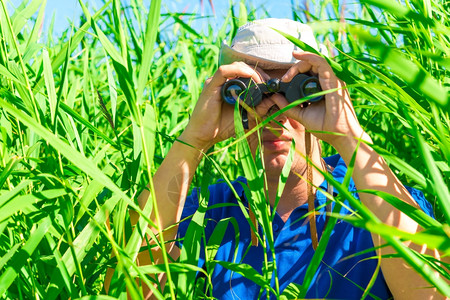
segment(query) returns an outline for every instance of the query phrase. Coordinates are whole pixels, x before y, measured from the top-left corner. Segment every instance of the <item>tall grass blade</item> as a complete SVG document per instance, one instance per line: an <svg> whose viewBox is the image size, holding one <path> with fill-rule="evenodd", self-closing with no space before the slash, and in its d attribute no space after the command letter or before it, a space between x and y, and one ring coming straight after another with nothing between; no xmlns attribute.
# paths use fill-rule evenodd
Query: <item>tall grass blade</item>
<svg viewBox="0 0 450 300"><path fill-rule="evenodd" d="M64 155L81 169L95 179L104 182L106 187L120 196L136 209L140 210L129 198L126 194L113 183L109 177L108 177L95 166L93 166L91 162L52 134L40 125L35 123L30 117L24 114L3 100L0 99L0 105L6 110L20 120L39 135L44 138Z"/></svg>
<svg viewBox="0 0 450 300"><path fill-rule="evenodd" d="M18 271L26 264L28 259L38 246L42 239L49 229L51 225L51 221L49 217L47 217L40 221L37 225L37 227L30 238L29 238L25 244L14 256L11 260L14 263L6 269L0 277L0 294L4 294L9 287L14 281L18 275Z"/></svg>
<svg viewBox="0 0 450 300"><path fill-rule="evenodd" d="M48 96L52 125L54 124L56 116L57 98L55 89L55 85L53 75L51 64L48 53L47 49L43 49L43 67L44 71L43 73Z"/></svg>
<svg viewBox="0 0 450 300"><path fill-rule="evenodd" d="M227 268L261 285L260 297L288 299L299 298L314 284L316 269L325 248L331 247L326 240L331 227L326 228L302 286L292 283L280 293L272 230L273 212L281 198L295 148L293 144L280 178L275 207L271 207L267 198L263 158L260 150L251 153L246 140L286 110L282 110L261 121L255 129L243 132L239 110L235 111L236 140L218 143L197 169L192 186L200 186L200 207L183 242L184 250L180 259L173 261L166 253L166 247L174 241L164 241L165 228L158 228L160 207L156 201L151 177L169 150L174 140L186 126L205 79L215 73L221 41L233 39L238 26L254 19L270 16L270 10L242 1L230 5L226 16L218 27L213 19L192 13L162 12L161 1L104 1L98 10L85 1L78 1L84 13L58 36L52 31L58 26L57 15L45 20L46 0L24 1L14 9L6 0L0 0L0 293L5 299L79 299L144 298L139 283L149 286L155 298L213 298L211 275L215 268ZM382 0L364 0L354 4L356 9L348 9L348 3L333 0L326 2L305 1L303 8L292 1L292 15L302 22L309 22L318 38L329 50L328 60L337 76L346 82L360 123L373 139L375 150L382 155L402 182L420 189L432 203L436 220L390 195L373 190L363 192L377 195L412 218L425 230L414 235L383 224L347 188L351 167L343 183L336 182L330 175L323 174L340 196L325 195L338 206L348 199L353 215L342 215L336 210L327 213L332 223L338 219L380 235L398 253L369 259L402 259L444 295L450 296L448 264L436 258L412 251L402 244L407 240L449 254L448 234L450 169L449 100L450 33L447 3L433 0L403 2ZM238 251L247 253L248 249L232 249L229 262L217 262L216 257L227 230L234 230L236 246L242 237L235 219L218 220L209 240L205 240L208 193L207 186L218 179L224 179L236 197L237 203L264 252L261 272L237 261ZM252 220L230 181L243 171L249 181L248 186L240 182L258 223ZM138 266L135 255L145 249L152 255L154 247L161 247L164 263ZM133 199L148 185L151 195L145 208L140 210ZM108 296L104 295L105 272L110 267L115 269ZM362 296L369 296L377 270L368 286L360 287ZM129 209L134 209L140 217L137 225L131 223ZM166 272L167 283L164 288L155 277ZM335 154L333 148L323 144L323 155ZM287 36L294 43L312 52L304 43ZM205 255L204 266L198 265L203 250ZM289 105L286 109L304 102L306 98ZM148 247L141 247L143 239L147 241Z"/></svg>
<svg viewBox="0 0 450 300"><path fill-rule="evenodd" d="M141 103L140 99L141 99L145 87L150 73L150 68L153 57L156 38L159 26L159 19L161 7L161 0L152 0L151 2L147 24L146 29L144 42L142 54L142 61L137 83L137 99L138 103Z"/></svg>

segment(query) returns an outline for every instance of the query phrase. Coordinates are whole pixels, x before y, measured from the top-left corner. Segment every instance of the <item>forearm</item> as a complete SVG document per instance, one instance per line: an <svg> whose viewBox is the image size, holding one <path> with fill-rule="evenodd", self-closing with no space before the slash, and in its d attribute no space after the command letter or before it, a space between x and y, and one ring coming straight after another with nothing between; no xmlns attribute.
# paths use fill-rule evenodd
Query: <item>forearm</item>
<svg viewBox="0 0 450 300"><path fill-rule="evenodd" d="M352 177L358 190L369 189L386 192L396 197L413 206L418 207L418 205L403 185L396 177L385 162L371 147L364 143L361 143L358 148ZM381 269L390 289L393 294L395 299L440 299L443 297L433 288L426 288L431 285L423 279L420 275L401 258L383 258L381 261ZM363 193L359 193L360 198L362 203L367 207L384 223L408 232L415 233L421 230L420 226L414 221L398 210L381 198L371 194ZM338 149L347 165L349 165L353 154L356 148L357 140L353 141ZM410 242L404 242L413 250L433 256L439 259L439 252L428 249L424 246L414 244ZM395 253L395 250L390 247L383 247L378 250L379 255L387 255ZM372 238L376 247L385 244L385 241L378 235L372 233ZM372 140L365 134L363 139L369 142Z"/></svg>
<svg viewBox="0 0 450 300"><path fill-rule="evenodd" d="M358 140L351 139L336 148L348 166L355 151L356 151L356 157L352 177L358 190L362 190L367 189L380 191L388 193L396 197L413 206L419 207L407 190L391 170L383 158L366 143L371 143L370 137L365 133L362 138L365 142L360 143L357 149ZM381 198L372 194L364 193L358 193L363 204L367 207L384 223L412 233L416 232L418 228L417 224L407 216L403 214Z"/></svg>
<svg viewBox="0 0 450 300"><path fill-rule="evenodd" d="M172 147L169 151L163 162L153 177L153 184L155 196L155 200L158 203L160 224L156 224L163 229L174 224L179 221L183 206L188 193L190 184L197 168L203 156L203 150L196 147L190 146L189 139L181 136L179 141L175 141ZM150 194L150 190L145 190L140 195L138 199L140 207L143 208L149 199ZM154 212L153 210L151 218L155 222Z"/></svg>

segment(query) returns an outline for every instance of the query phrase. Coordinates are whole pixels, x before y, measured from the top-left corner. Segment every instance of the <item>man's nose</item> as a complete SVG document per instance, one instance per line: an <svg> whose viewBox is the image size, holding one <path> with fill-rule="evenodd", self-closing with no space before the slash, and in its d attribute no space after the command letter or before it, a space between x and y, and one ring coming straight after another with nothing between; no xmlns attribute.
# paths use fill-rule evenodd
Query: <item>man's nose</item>
<svg viewBox="0 0 450 300"><path fill-rule="evenodd" d="M269 96L264 98L260 104L255 108L258 115L263 118L267 118L275 113L280 110L273 100L274 97L285 97L281 94L275 93L276 94L272 94ZM283 114L281 114L275 118L275 120L281 123L282 123L288 118Z"/></svg>

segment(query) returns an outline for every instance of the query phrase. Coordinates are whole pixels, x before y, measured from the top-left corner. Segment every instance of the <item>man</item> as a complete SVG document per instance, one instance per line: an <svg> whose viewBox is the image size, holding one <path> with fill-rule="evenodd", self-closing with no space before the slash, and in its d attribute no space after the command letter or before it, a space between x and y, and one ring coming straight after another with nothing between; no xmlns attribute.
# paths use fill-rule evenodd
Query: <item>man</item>
<svg viewBox="0 0 450 300"><path fill-rule="evenodd" d="M384 161L369 145L371 140L358 123L349 95L324 58L298 49L273 28L298 38L315 49L319 49L309 26L289 20L267 19L249 23L238 30L231 46L224 44L221 49L219 70L206 83L186 128L168 153L153 179L158 204L161 228L166 228L193 214L198 206L197 189L185 202L191 180L204 153L217 142L228 139L234 134L233 107L221 99L221 89L224 83L233 78L251 78L257 83L267 82L270 78L279 78L283 82L289 82L299 73L317 74L322 90L332 90L323 100L306 106L297 106L283 113L261 130L263 157L267 181L266 191L269 202L274 208L280 174L287 159L292 140L296 141L296 152L284 190L277 205L273 223L278 283L272 277L272 288L278 285L281 293L291 282L302 284L307 267L315 251L314 236L310 226L315 226L320 239L326 221L325 208L319 209L313 224L307 221L308 197L314 196L315 207L324 206L327 200L321 191L309 191L305 180L308 168L313 185L326 189L323 173L306 165L307 151L314 165L322 167L321 171L326 172L327 167L323 165L318 140L322 140L332 145L341 156L326 160L335 179L342 181L353 154L357 150L350 190L372 189L386 192L416 207L420 204L427 209L425 200L417 192L415 199L395 176ZM429 299L438 294L401 259L381 258L381 272L377 273L379 260L369 257L394 253L390 247L383 247L377 251L364 251L384 244L381 238L343 221L337 222L326 251L307 296L316 298L353 299L360 298L371 281L375 280L368 297L387 299L391 297L401 298ZM220 219L234 218L239 227L238 233L229 225L216 256L215 260L249 264L260 273L263 267L264 251L262 246L253 244L250 226L237 202L241 201L247 208L249 201L244 192L245 179L241 178L232 184L240 197L238 200L224 182L210 187L209 206L225 203L234 204L208 210L206 216L209 220L205 229L207 241ZM217 264L212 275L213 296L222 299L256 299L261 291L260 287L248 279ZM413 233L420 229L416 223L380 198L372 194L360 193L360 199L382 222ZM255 128L259 116L263 118L286 106L288 102L281 93L267 95L249 114L249 128ZM257 135L253 134L247 139L254 154L258 145ZM177 234L182 239L190 222L180 223ZM174 240L177 228L165 232L165 240ZM169 251L173 258L179 255L179 247L171 244ZM144 206L149 196L147 190L139 197L140 205ZM148 254L140 254L140 264L149 263ZM315 132L311 139L305 130ZM349 210L344 208L339 212L349 214Z"/></svg>

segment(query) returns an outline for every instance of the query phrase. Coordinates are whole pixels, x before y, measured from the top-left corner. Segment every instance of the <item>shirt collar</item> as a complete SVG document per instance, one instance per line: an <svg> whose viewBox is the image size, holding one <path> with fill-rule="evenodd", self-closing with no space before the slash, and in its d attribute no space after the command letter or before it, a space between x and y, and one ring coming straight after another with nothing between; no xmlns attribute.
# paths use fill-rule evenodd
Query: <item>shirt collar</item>
<svg viewBox="0 0 450 300"><path fill-rule="evenodd" d="M324 159L327 165L328 165L333 169L332 174L333 178L340 183L344 182L345 175L347 171L347 167L344 161L340 155L336 154L325 158ZM241 184L247 184L247 180L244 176L240 176L233 182L233 186L240 197L244 204L248 204L245 194L244 189ZM318 205L324 204L327 200L326 196L319 190L327 191L328 183L325 179L320 186L316 194L315 204ZM357 190L352 179L351 178L348 189L352 191ZM338 195L338 191L333 189L333 196Z"/></svg>

